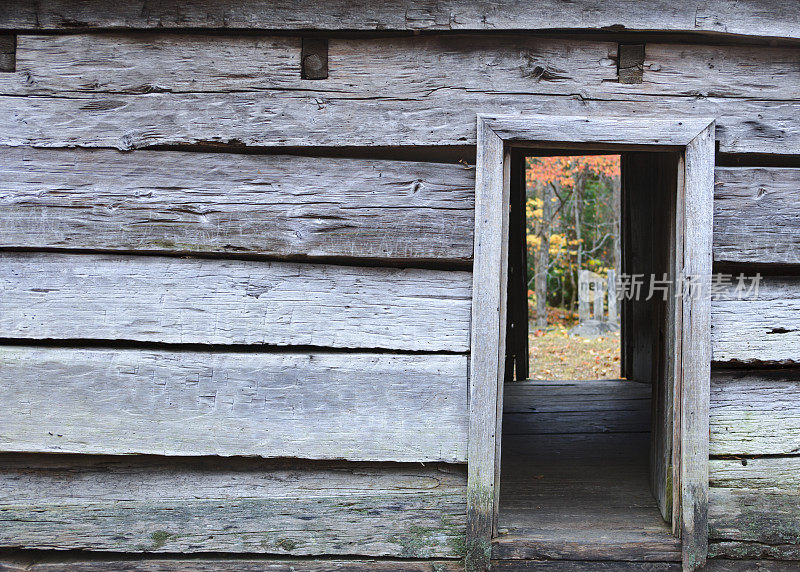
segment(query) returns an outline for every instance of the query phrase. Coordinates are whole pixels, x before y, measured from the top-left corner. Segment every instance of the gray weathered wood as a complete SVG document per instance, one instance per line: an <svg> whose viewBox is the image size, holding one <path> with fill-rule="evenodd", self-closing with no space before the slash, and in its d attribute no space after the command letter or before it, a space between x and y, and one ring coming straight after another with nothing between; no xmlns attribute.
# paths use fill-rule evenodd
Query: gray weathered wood
<svg viewBox="0 0 800 572"><path fill-rule="evenodd" d="M4 419L0 432L0 451L115 454L202 455L248 455L324 459L466 462L467 425L467 357L370 354L179 352L140 350L71 349L4 346L0 348Z"/></svg>
<svg viewBox="0 0 800 572"><path fill-rule="evenodd" d="M633 85L617 81L618 46L616 42L523 35L453 35L449 34L391 38L335 38L328 40L332 74L313 89L354 96L383 93L389 83L396 96L418 96L439 89L467 89L485 93L574 94L598 98L626 94L734 97L786 100L800 98L800 56L795 48L724 45L647 44L647 59L638 65L640 81ZM262 91L276 89L308 90L310 85L300 75L301 42L298 38L281 36L171 34L171 33L134 34L121 33L19 36L16 74L0 77L0 93L22 95L73 92L110 93ZM457 68L458 74L445 72Z"/></svg>
<svg viewBox="0 0 800 572"><path fill-rule="evenodd" d="M772 457L717 459L710 459L710 485L714 487L757 490L779 489L786 491L800 491L800 456L778 456ZM781 440L783 435L775 435L776 439ZM780 407L781 403L779 400L775 407Z"/></svg>
<svg viewBox="0 0 800 572"><path fill-rule="evenodd" d="M477 114L510 113L531 114L634 117L630 124L647 125L655 118L678 115L687 120L699 117L715 117L719 128L716 132L722 152L800 153L800 127L795 120L800 111L800 102L678 97L644 98L635 94L615 96L615 100L571 96L477 93L471 90L432 90L415 97L388 97L385 87L381 93L356 98L329 92L276 91L269 93L224 93L190 94L154 93L142 95L88 94L71 97L0 97L0 115L8 119L0 137L0 145L52 147L76 146L117 148L127 150L155 145L226 144L238 146L323 146L474 145L476 141L474 118Z"/></svg>
<svg viewBox="0 0 800 572"><path fill-rule="evenodd" d="M504 140L515 142L542 143L549 145L557 145L561 143L582 143L596 146L611 145L623 145L628 148L642 146L683 147L690 145L698 132L710 123L707 117L688 117L679 119L663 118L653 118L645 122L635 118L586 115L572 115L558 116L537 114L520 117L505 116L495 119L489 115L485 115L493 130ZM711 169L711 179L713 183L713 163Z"/></svg>
<svg viewBox="0 0 800 572"><path fill-rule="evenodd" d="M683 302L681 297L676 297L679 283L673 282L669 291L675 301L668 310L669 349L667 353L668 365L667 374L672 380L672 389L671 404L673 409L672 436L671 440L672 450L672 516L671 520L673 534L680 535L682 502L681 481L681 461L682 457L680 409L683 381L682 353L683 349ZM673 251L670 255L670 269L675 279L679 279L683 271L684 248L685 184L685 154L681 154L678 159L676 190L674 201L675 207L672 239Z"/></svg>
<svg viewBox="0 0 800 572"><path fill-rule="evenodd" d="M560 560L615 561L624 559L636 561L658 562L681 561L680 541L665 534L659 536L649 532L642 531L637 534L631 531L619 532L607 530L581 530L577 537L565 539L565 531L544 532L540 531L533 533L521 530L507 537L501 537L493 542L493 558L500 559Z"/></svg>
<svg viewBox="0 0 800 572"><path fill-rule="evenodd" d="M173 343L303 345L334 347L466 351L469 347L471 273L416 269L397 269L272 262L190 259L111 255L73 255L7 252L0 255L0 337L27 339L108 339Z"/></svg>
<svg viewBox="0 0 800 572"><path fill-rule="evenodd" d="M280 0L265 4L256 0L233 0L221 5L211 0L167 0L154 5L141 0L110 6L101 0L87 0L77 3L66 0L8 0L0 13L0 27L7 29L58 30L81 28L127 28L142 29L159 28L322 30L496 30L606 29L655 30L693 32L716 32L754 36L799 37L797 12L791 0L782 0L765 5L757 0L715 0L699 3L695 0L660 1L646 5L637 0L624 0L613 5L600 5L590 0L582 0L566 4L552 0L541 1L532 7L509 0L438 0L388 1L377 3L366 0L336 0L320 5L299 5L291 0Z"/></svg>
<svg viewBox="0 0 800 572"><path fill-rule="evenodd" d="M0 150L0 247L248 253L282 256L360 257L403 260L471 260L474 219L474 172L461 166L445 164L271 155L249 155L142 151L128 154L102 149L58 150L8 147Z"/></svg>
<svg viewBox="0 0 800 572"><path fill-rule="evenodd" d="M800 544L800 494L797 490L789 491L762 490L758 491L713 487L709 493L709 537L718 540L730 540L758 542L771 545L792 544Z"/></svg>
<svg viewBox="0 0 800 572"><path fill-rule="evenodd" d="M479 140L477 144L472 315L470 330L470 379L466 559L466 569L477 572L488 569L491 556L491 541L498 502L500 443L502 431L502 385L504 381L509 210L510 200L510 162L502 139L491 129L488 121L478 115L477 126Z"/></svg>
<svg viewBox="0 0 800 572"><path fill-rule="evenodd" d="M714 259L719 262L795 264L800 263L800 215L796 208L800 200L800 168L727 168L721 167L716 169L716 180L714 210Z"/></svg>
<svg viewBox="0 0 800 572"><path fill-rule="evenodd" d="M782 572L787 571L797 572L800 568L800 545L794 543L774 545L750 541L716 541L709 544L709 553L715 559L709 562L714 562L720 558L727 558L738 559L734 562L743 562L740 567L720 568L720 570L758 570ZM746 563L741 559L749 559Z"/></svg>
<svg viewBox="0 0 800 572"><path fill-rule="evenodd" d="M651 388L649 384L626 381L548 381L544 382L521 382L505 383L503 391L503 436L518 435L542 435L588 433L632 432L650 432L650 403Z"/></svg>
<svg viewBox="0 0 800 572"><path fill-rule="evenodd" d="M712 303L712 332L713 358L714 362L773 363L800 363L800 325L797 320L800 309L800 278L762 277L757 292L747 293L755 272L746 272L745 291L739 295L736 291L738 280L734 276L733 285Z"/></svg>
<svg viewBox="0 0 800 572"><path fill-rule="evenodd" d="M763 455L800 454L800 371L793 369L774 370L715 370L711 390L710 422L711 426L710 451L712 455Z"/></svg>
<svg viewBox="0 0 800 572"><path fill-rule="evenodd" d="M499 356L502 366L504 326L500 328L499 343L483 333L499 331L490 317L499 310L505 315L502 297L506 290L504 284L498 298L488 297L481 301L479 284L495 285L498 275L503 282L502 248L508 242L502 222L491 225L488 221L508 215L508 202L502 191L509 178L500 176L503 142L534 145L588 144L598 146L613 144L622 150L648 148L652 150L684 149L685 162L679 162L679 187L683 242L681 268L687 275L709 280L712 266L712 222L715 140L715 124L713 120L688 119L681 122L662 118L646 125L626 117L533 115L528 117L480 115L477 132L486 144L478 145L476 196L476 239L473 296L472 349L467 540L476 545L490 534L492 517L470 511L470 507L481 505L471 498L481 489L478 468L488 467L486 457L497 444L492 427L499 433L501 409L492 409L495 402L502 408L502 386L496 401L494 382L504 376L493 367ZM682 354L680 395L675 407L679 414L680 507L683 566L691 571L705 564L707 548L708 432L708 402L711 350L709 335L711 315L710 296L689 296L682 305L681 345L692 350ZM494 261L487 258L485 267L479 265L478 246L482 241L481 225L495 230L489 236L501 238ZM493 214L481 214L482 188L486 199L493 198ZM485 563L468 547L468 563L483 570ZM479 350L476 332L481 332L486 346ZM486 315L486 327L475 319L482 313ZM499 462L500 453L494 450L495 459ZM484 286L490 294L495 289Z"/></svg>
<svg viewBox="0 0 800 572"><path fill-rule="evenodd" d="M680 449L681 533L684 569L695 570L706 563L708 543L707 513L708 509L709 407L711 344L709 333L711 326L711 305L710 294L701 292L683 298L681 373L681 393L675 404L680 411ZM715 151L715 125L713 121L685 149L685 176L682 193L683 253L682 271L687 276L708 280L712 271L712 222Z"/></svg>
<svg viewBox="0 0 800 572"><path fill-rule="evenodd" d="M546 410L576 406L591 411L587 404L595 398L603 408L602 413L624 419L630 414L632 401L640 412L649 412L649 385L629 381L587 382L547 382L532 384L507 383L504 388L503 467L501 490L501 506L498 525L500 532L493 545L494 558L552 558L566 560L634 559L639 560L681 560L680 541L673 537L659 512L648 481L648 456L650 437L648 433L599 433L588 417L574 426L580 433L567 432L540 438L509 436L509 417L518 417L522 414L507 412L528 409L524 414L532 418L540 416L537 405Z"/></svg>
<svg viewBox="0 0 800 572"><path fill-rule="evenodd" d="M682 566L677 562L644 562L611 560L607 561L588 560L580 561L572 561L558 560L554 561L542 560L494 560L492 570L514 572L541 571L576 572L680 572Z"/></svg>
<svg viewBox="0 0 800 572"><path fill-rule="evenodd" d="M61 571L67 568L73 572L100 572L112 569L118 572L457 572L465 570L460 560L370 560L350 558L344 559L282 559L277 558L261 559L224 558L184 559L147 559L135 560L103 559L97 558L93 560L82 559L56 558L38 561L29 557L15 560L7 559L0 561L0 572L10 572L22 569L32 572L52 572ZM648 572L658 572L662 571L648 568Z"/></svg>
<svg viewBox="0 0 800 572"><path fill-rule="evenodd" d="M465 504L465 473L461 467L445 466L305 463L284 461L268 462L242 459L154 460L118 460L81 456L5 456L0 463L0 546L5 548L66 549L124 552L219 552L291 555L364 555L415 558L460 556L463 543Z"/></svg>

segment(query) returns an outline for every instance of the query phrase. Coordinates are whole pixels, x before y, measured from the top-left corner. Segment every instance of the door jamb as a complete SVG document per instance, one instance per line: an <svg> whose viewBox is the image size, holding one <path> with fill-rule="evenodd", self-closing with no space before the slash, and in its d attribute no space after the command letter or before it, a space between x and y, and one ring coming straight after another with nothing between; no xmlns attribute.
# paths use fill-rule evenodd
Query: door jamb
<svg viewBox="0 0 800 572"><path fill-rule="evenodd" d="M500 444L502 416L502 385L504 381L510 184L510 146L589 148L607 151L678 151L683 156L679 166L675 233L682 238L682 252L677 252L676 277L692 276L694 288L709 283L712 270L712 224L715 148L715 120L708 118L667 119L595 116L508 116L478 115L477 122L476 190L471 337L466 549L467 570L488 570L491 557L491 540L495 532L499 491ZM705 564L708 546L707 513L708 509L709 409L711 348L710 337L710 292L701 289L699 294L676 298L676 362L674 422L674 473L676 529L682 539L683 569L694 570Z"/></svg>

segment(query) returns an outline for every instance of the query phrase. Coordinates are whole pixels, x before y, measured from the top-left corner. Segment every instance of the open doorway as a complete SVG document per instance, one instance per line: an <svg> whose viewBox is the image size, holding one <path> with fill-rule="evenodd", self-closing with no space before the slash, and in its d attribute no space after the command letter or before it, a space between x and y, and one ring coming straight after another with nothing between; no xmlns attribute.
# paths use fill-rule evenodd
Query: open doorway
<svg viewBox="0 0 800 572"><path fill-rule="evenodd" d="M640 372L651 376L650 482L662 519L671 520L673 535L679 539L683 569L694 570L705 564L708 548L708 448L711 345L710 340L710 297L704 284L710 283L714 178L714 119L703 118L618 117L595 114L591 116L556 116L544 115L478 116L475 197L475 229L469 374L470 381L467 490L466 562L468 570L488 570L491 558L526 558L525 554L514 555L517 546L531 546L536 542L507 543L498 532L501 479L501 461L504 388L509 361L514 359L514 378L521 359L517 332L507 333L507 317L527 324L514 297L526 298L526 292L508 291L515 254L510 252L511 189L524 172L512 164L522 150L567 150L569 155L584 153L622 154L623 266L630 272L653 274L666 257L670 283L666 302L658 303L624 303L621 309L622 346L621 351L622 372L627 379L637 379ZM636 553L636 545L625 545L622 560L650 560L657 551L647 546L647 554ZM652 238L636 240L633 234L643 232ZM617 551L613 538L605 544ZM674 544L666 552L674 559Z"/></svg>
<svg viewBox="0 0 800 572"><path fill-rule="evenodd" d="M672 451L670 347L667 339L669 282L679 155L673 152L646 152L577 154L569 150L517 150L511 154L511 169L505 383L503 390L500 486L495 553L497 558L680 561L681 546L672 529Z"/></svg>

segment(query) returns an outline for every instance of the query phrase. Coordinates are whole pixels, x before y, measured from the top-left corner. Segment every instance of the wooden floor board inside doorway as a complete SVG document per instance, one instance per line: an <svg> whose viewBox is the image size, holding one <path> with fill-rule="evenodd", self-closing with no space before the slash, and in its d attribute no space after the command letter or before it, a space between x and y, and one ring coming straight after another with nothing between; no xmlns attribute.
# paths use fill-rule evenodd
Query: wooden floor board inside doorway
<svg viewBox="0 0 800 572"><path fill-rule="evenodd" d="M655 562L681 561L680 543L670 533L668 525L663 521L651 492L648 478L650 386L630 381L580 381L576 382L514 382L505 385L498 536L493 543L493 559L644 561Z"/></svg>

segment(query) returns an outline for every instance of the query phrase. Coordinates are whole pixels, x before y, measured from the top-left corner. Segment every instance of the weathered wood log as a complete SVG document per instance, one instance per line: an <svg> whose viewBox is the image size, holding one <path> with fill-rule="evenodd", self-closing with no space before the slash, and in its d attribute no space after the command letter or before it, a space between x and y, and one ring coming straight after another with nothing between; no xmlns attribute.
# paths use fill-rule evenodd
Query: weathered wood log
<svg viewBox="0 0 800 572"><path fill-rule="evenodd" d="M0 12L0 29L56 30L127 28L136 29L169 28L202 29L349 30L540 30L567 29L715 32L753 36L800 37L797 13L791 1L772 2L768 6L758 1L713 0L701 3L694 0L661 1L645 5L636 0L623 0L612 6L600 5L590 0L581 0L566 4L553 0L540 1L534 6L522 5L512 0L415 0L411 1L391 0L377 3L367 0L335 0L322 5L310 4L298 6L293 0L280 0L265 4L256 0L233 0L222 5L212 0L165 0L156 5L140 0L110 6L101 0L86 0L76 3L65 0L6 0Z"/></svg>
<svg viewBox="0 0 800 572"><path fill-rule="evenodd" d="M738 280L734 278L732 287L726 289L721 298L712 301L712 323L711 334L713 351L712 358L714 362L773 363L800 363L800 354L797 349L800 345L800 327L797 318L800 307L800 279L794 278L764 277L759 282L757 291L749 292L755 273L746 273L747 279L743 282L744 290L737 294Z"/></svg>
<svg viewBox="0 0 800 572"><path fill-rule="evenodd" d="M126 560L96 558L92 560L76 559L33 561L29 558L12 560L6 559L0 562L0 568L3 572L22 569L32 572L52 572L67 569L76 572L98 572L112 569L119 572L378 572L463 572L464 567L460 560L407 560L326 559L321 560L293 558L289 560L277 558L261 559L224 558L184 559L156 559ZM648 572L656 572L662 569L647 568Z"/></svg>
<svg viewBox="0 0 800 572"><path fill-rule="evenodd" d="M732 558L728 562L733 563L741 563L739 569L731 565L718 569L726 572L734 570L750 571L755 569L759 570L780 572L800 568L800 544L795 543L774 545L749 541L716 541L709 544L709 553L715 559L708 563L718 562L720 558Z"/></svg>
<svg viewBox="0 0 800 572"><path fill-rule="evenodd" d="M612 530L588 530L580 531L581 540L564 541L564 531L539 531L532 533L522 530L518 539L513 536L500 537L493 542L493 558L506 560L511 559L549 560L551 559L612 561L626 559L641 561L658 562L681 561L680 541L667 535L657 535L643 531L636 535L629 530L621 534Z"/></svg>
<svg viewBox="0 0 800 572"><path fill-rule="evenodd" d="M795 264L800 263L800 214L797 209L800 199L800 169L784 168L729 168L721 167L716 169L716 179L714 213L714 257L717 262Z"/></svg>
<svg viewBox="0 0 800 572"><path fill-rule="evenodd" d="M629 381L582 381L576 382L550 381L546 382L517 382L505 384L503 406L503 435L541 435L587 433L630 432L650 432L651 385Z"/></svg>
<svg viewBox="0 0 800 572"><path fill-rule="evenodd" d="M380 465L360 463L312 463L235 459L115 460L82 456L5 456L0 463L0 546L5 548L66 549L124 552L219 552L291 555L359 555L416 558L461 556L465 524L465 469L446 465Z"/></svg>
<svg viewBox="0 0 800 572"><path fill-rule="evenodd" d="M471 260L474 220L474 171L459 166L429 163L265 155L257 156L222 153L138 152L128 155L105 149L58 150L8 147L2 149L0 207L0 247L248 253L287 257L361 257L388 260ZM718 262L797 263L800 259L799 221L792 208L800 185L800 168L716 168L714 255Z"/></svg>
<svg viewBox="0 0 800 572"><path fill-rule="evenodd" d="M297 73L300 66L300 40L293 37L180 35L159 33L143 35L117 34L50 36L19 36L17 73L0 77L0 93L8 95L50 95L68 92L134 94L164 91L175 93L206 93L312 89L343 97L359 98L384 95L389 85L396 97L419 98L438 89L470 90L485 93L589 94L630 93L616 84L616 43L519 36L439 36L329 40L330 77L311 86ZM447 72L458 68L457 74Z"/></svg>
<svg viewBox="0 0 800 572"><path fill-rule="evenodd" d="M0 345L0 378L4 393L4 421L0 430L0 452L61 452L107 454L208 455L399 461L466 462L467 412L467 357L455 355L325 354L161 351L41 348Z"/></svg>
<svg viewBox="0 0 800 572"><path fill-rule="evenodd" d="M363 99L329 92L288 91L192 94L153 93L142 95L110 94L80 94L70 98L11 96L0 97L0 115L8 119L0 137L0 145L51 147L106 147L128 150L156 145L183 145L214 144L261 147L288 146L327 146L476 145L475 117L479 114L525 114L638 117L643 121L663 116L716 117L716 135L721 152L774 153L777 148L784 153L800 153L800 128L795 120L800 111L800 102L739 99L668 97L645 99L637 95L621 95L601 100L575 96L476 93L470 90L439 90L416 97L390 97L384 92Z"/></svg>
<svg viewBox="0 0 800 572"><path fill-rule="evenodd" d="M7 148L3 150L0 237L3 246L268 253L283 256L360 256L399 259L470 259L472 243L473 173L459 167L438 164L294 157L150 152L125 156L108 150L78 150L71 152L24 148ZM714 253L716 261L793 263L798 261L797 218L791 208L800 179L800 169L721 167L716 172ZM319 202L308 197L322 191L330 201ZM412 205L420 207L412 216L405 216Z"/></svg>
<svg viewBox="0 0 800 572"><path fill-rule="evenodd" d="M466 261L472 258L472 230L474 226L474 172L461 166L444 164L270 155L257 156L220 153L141 152L126 154L104 149L74 151L9 147L0 150L0 246L11 247L240 253L288 257L360 257L396 260L437 260Z"/></svg>
<svg viewBox="0 0 800 572"><path fill-rule="evenodd" d="M793 369L774 370L713 370L710 409L710 455L776 455L800 453L800 371Z"/></svg>
<svg viewBox="0 0 800 572"><path fill-rule="evenodd" d="M491 35L475 36L431 35L398 38L330 39L329 44L330 76L313 89L355 97L384 94L388 84L397 97L418 97L438 89L455 89L491 93L570 95L576 93L596 98L625 94L734 97L787 100L800 98L800 53L797 49L745 46L713 46L647 43L640 83L632 85L617 81L618 44L614 42L516 35ZM18 40L16 74L0 76L0 93L11 95L43 95L70 92L137 94L162 91L192 93L310 89L300 73L301 39L282 36L219 36L158 33L139 35L118 34L20 35ZM458 69L457 75L444 71Z"/></svg>
<svg viewBox="0 0 800 572"><path fill-rule="evenodd" d="M755 490L772 489L800 492L800 456L789 456L785 457L774 457L730 459L710 459L710 485L714 487ZM785 437L776 435L775 438L779 440Z"/></svg>
<svg viewBox="0 0 800 572"><path fill-rule="evenodd" d="M470 272L337 266L296 263L191 259L111 255L72 255L8 252L0 254L0 337L26 339L96 339L205 344L251 344L390 349L462 352L468 350L472 276Z"/></svg>
<svg viewBox="0 0 800 572"><path fill-rule="evenodd" d="M709 495L709 538L717 540L732 540L757 542L770 545L791 544L800 544L800 493L796 490L791 492L768 490L753 491L745 489L736 489L711 487Z"/></svg>
<svg viewBox="0 0 800 572"><path fill-rule="evenodd" d="M607 561L587 560L582 561L556 560L492 560L492 571L509 572L548 571L569 572L681 572L681 564L677 562L651 562L611 560ZM730 572L727 568L724 572Z"/></svg>

